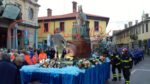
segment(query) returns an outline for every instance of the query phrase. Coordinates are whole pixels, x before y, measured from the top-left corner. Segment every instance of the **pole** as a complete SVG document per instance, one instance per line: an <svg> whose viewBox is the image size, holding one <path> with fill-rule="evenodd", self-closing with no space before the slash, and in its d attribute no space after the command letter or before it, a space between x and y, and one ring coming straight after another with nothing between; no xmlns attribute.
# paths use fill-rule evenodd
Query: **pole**
<svg viewBox="0 0 150 84"><path fill-rule="evenodd" d="M7 33L7 49L11 49L11 30L12 29L8 28Z"/></svg>
<svg viewBox="0 0 150 84"><path fill-rule="evenodd" d="M11 29L13 29L16 24L20 22L24 22L23 21L21 18L20 20L16 20L9 25L7 32L7 49L11 49L12 47L11 42L12 44L11 39Z"/></svg>

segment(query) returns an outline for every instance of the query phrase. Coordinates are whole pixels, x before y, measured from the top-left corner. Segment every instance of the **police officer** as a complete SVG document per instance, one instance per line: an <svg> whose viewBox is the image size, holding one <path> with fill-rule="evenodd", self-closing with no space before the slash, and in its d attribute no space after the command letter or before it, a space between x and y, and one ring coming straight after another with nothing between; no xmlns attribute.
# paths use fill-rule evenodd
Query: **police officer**
<svg viewBox="0 0 150 84"><path fill-rule="evenodd" d="M117 48L112 54L110 57L111 61L112 67L113 78L112 81L117 81L117 77L118 77L120 82L121 78L121 61L120 56L117 51ZM118 76L116 73L116 68L118 71Z"/></svg>
<svg viewBox="0 0 150 84"><path fill-rule="evenodd" d="M123 50L123 52L121 58L121 63L123 74L125 80L125 84L129 84L130 82L130 70L132 67L132 60L129 54L128 55L128 51L125 47Z"/></svg>

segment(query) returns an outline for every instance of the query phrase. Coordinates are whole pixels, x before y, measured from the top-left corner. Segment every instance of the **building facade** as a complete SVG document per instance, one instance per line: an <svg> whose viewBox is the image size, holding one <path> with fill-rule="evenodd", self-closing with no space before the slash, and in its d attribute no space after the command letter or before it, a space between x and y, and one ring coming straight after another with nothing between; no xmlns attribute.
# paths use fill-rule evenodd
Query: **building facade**
<svg viewBox="0 0 150 84"><path fill-rule="evenodd" d="M40 27L38 31L38 40L39 44L46 44L48 34L53 35L55 33L55 29L60 29L61 33L61 34L65 39L66 40L71 40L69 41L73 40L73 31L74 33L73 29L78 21L77 21L79 13L79 11L77 11L77 2L73 2L73 12L71 13L66 14L62 15L56 15L58 16L52 15L52 11L51 9L47 9L47 16L43 17L39 17L38 19ZM93 46L94 44L94 40L96 36L101 36L106 34L106 29L109 19L108 17L104 17L96 15L83 13L86 15L86 20L87 18L86 22L87 26L89 29L89 33L91 41L93 41Z"/></svg>
<svg viewBox="0 0 150 84"><path fill-rule="evenodd" d="M142 21L140 22L139 22L136 20L134 25L132 25L132 22L129 22L129 26L127 28L127 24L125 25L125 29L120 31L117 33L113 35L113 41L115 42L112 42L119 46L127 46L131 48L135 48L138 47L142 48L147 52L149 51L150 45L149 46L150 38L150 18L148 14L144 14L142 17Z"/></svg>
<svg viewBox="0 0 150 84"><path fill-rule="evenodd" d="M3 0L1 7L2 10L4 10L4 12L1 12L0 25L0 37L5 40L1 41L0 42L0 48L17 49L21 49L29 47L37 47L37 30L39 26L38 25L38 13L40 5L37 4L37 1L39 0ZM14 7L16 9L15 13L13 10ZM18 7L20 9L17 9ZM17 13L18 11L18 15ZM14 18L15 17L17 18Z"/></svg>

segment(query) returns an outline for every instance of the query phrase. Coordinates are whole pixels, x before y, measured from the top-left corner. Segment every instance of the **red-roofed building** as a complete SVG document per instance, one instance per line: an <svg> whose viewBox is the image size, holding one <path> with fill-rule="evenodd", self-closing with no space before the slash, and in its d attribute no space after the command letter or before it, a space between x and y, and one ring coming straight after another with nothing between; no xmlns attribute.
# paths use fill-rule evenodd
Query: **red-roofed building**
<svg viewBox="0 0 150 84"><path fill-rule="evenodd" d="M48 34L54 35L52 34L54 34L56 29L59 29L66 40L72 40L73 38L73 28L77 26L76 25L78 21L77 22L77 18L79 14L79 12L77 10L77 2L73 2L73 12L71 13L60 15L52 15L52 11L51 9L47 9L47 16L41 17L38 18L38 20L40 27L38 33L39 33L38 36L38 40L40 44L44 43L46 44ZM89 29L90 27L89 36L90 34L90 39L93 40L94 40L94 36L104 36L106 32L106 28L109 21L109 17L98 16L98 15L84 13L86 16L86 20L87 18L86 22L88 26Z"/></svg>

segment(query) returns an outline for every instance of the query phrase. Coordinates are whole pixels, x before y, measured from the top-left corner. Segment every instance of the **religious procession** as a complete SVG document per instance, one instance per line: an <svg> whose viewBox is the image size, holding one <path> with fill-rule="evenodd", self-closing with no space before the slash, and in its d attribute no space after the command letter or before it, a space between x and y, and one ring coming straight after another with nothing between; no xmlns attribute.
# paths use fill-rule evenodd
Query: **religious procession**
<svg viewBox="0 0 150 84"><path fill-rule="evenodd" d="M52 9L48 8L47 11L47 16L38 17L38 12L41 4L40 0L24 0L20 1L16 0L0 0L0 38L4 39L0 41L0 84L130 84L131 76L131 72L134 67L138 66L141 62L145 60L145 50L141 47L137 47L121 45L121 46L113 43L113 38L108 34L112 31L107 32L106 29L110 18L102 16L85 13L82 8L82 4L78 6L76 1L72 1L72 12L67 14L59 15L52 15ZM120 81L122 83L116 83Z"/></svg>
<svg viewBox="0 0 150 84"><path fill-rule="evenodd" d="M129 84L130 78L130 71L132 68L134 66L144 59L143 52L141 51L130 51L129 49L125 48L119 49L121 48L108 50L108 48L103 48L103 52L99 52L98 49L92 52L89 58L81 58L75 57L73 49L69 49L65 48L62 49L61 53L60 53L53 48L43 49L34 49L30 48L29 50L19 50L1 49L0 52L0 56L1 60L0 65L1 69L0 70L1 77L5 75L9 75L12 74L10 77L11 79L11 76L17 76L17 79L8 81L7 84L11 83L16 84L29 84L27 83L36 84L73 84L71 83L80 84L105 84L111 77L111 69L112 71L112 77L113 75L112 81L121 81L121 78L124 77L126 84ZM7 67L13 64L14 64L17 68L16 74L15 75L15 71L5 73L4 72L5 69L1 70L3 68L9 69L13 69L15 70L15 68ZM8 76L6 80L1 80L0 83L2 84L6 83L4 82L9 78ZM10 64L5 64L5 61L9 61L12 63ZM116 70L117 68L118 72L117 74Z"/></svg>

